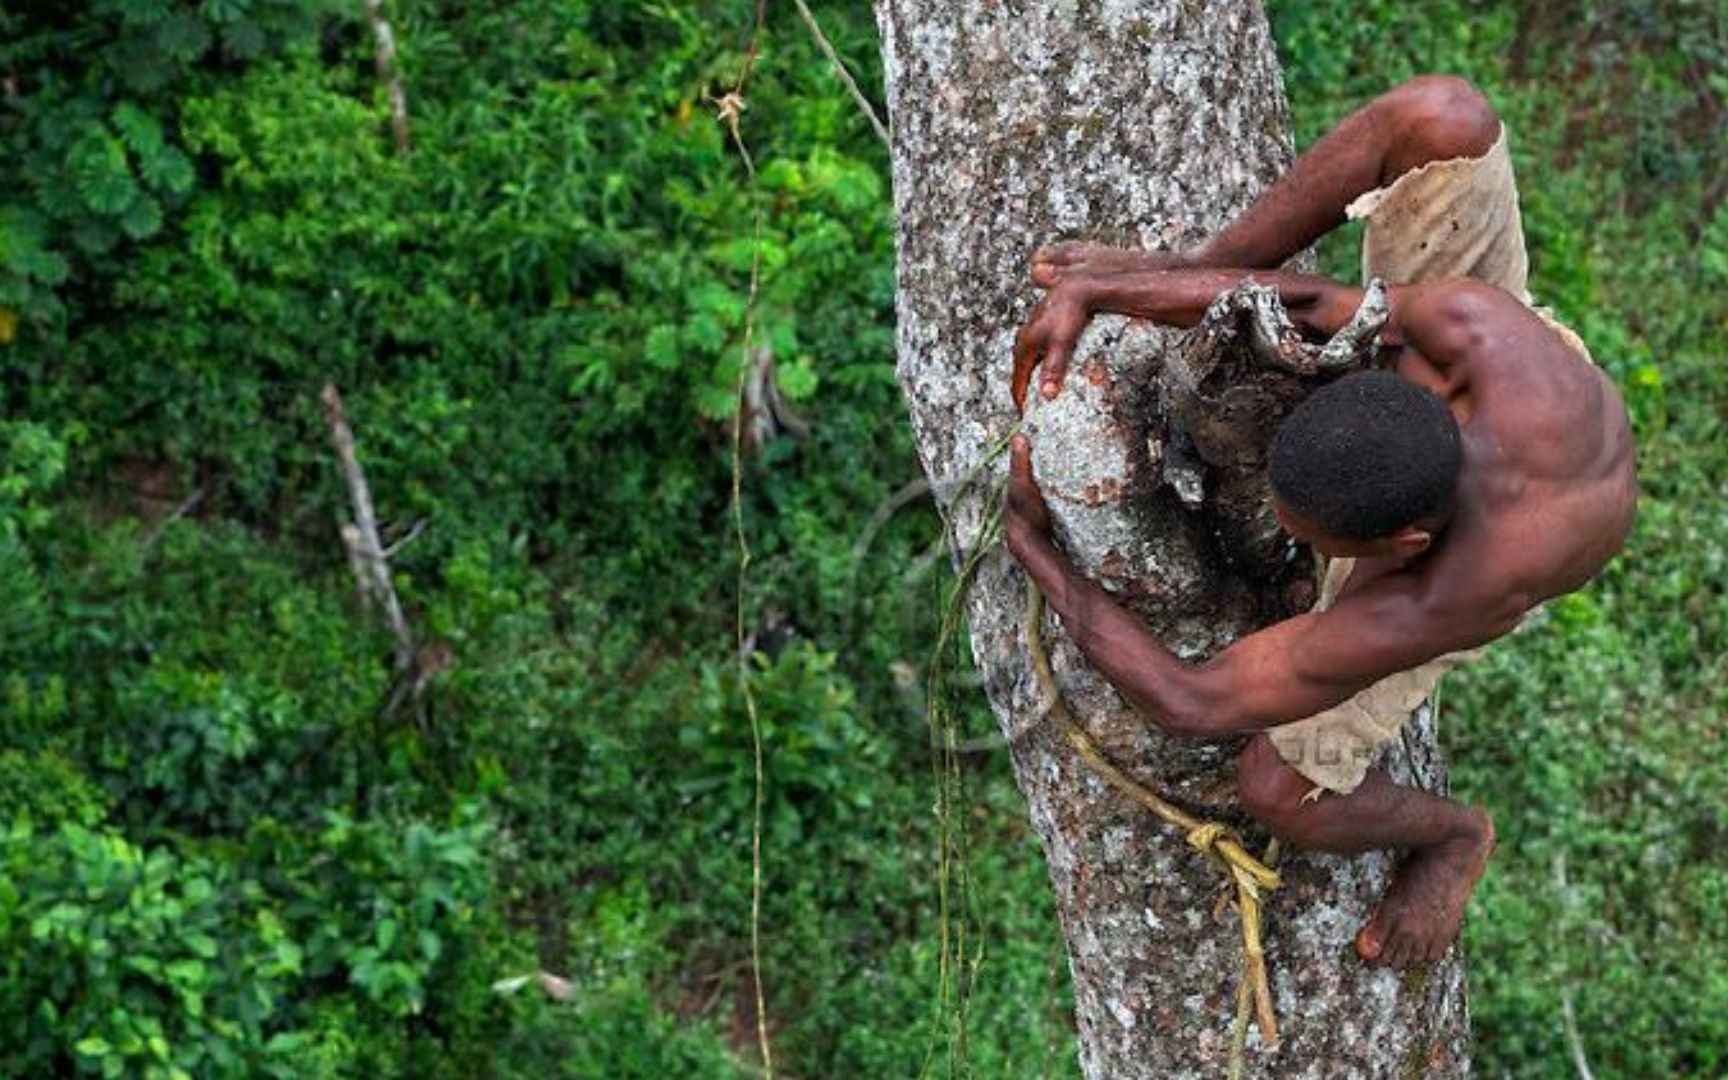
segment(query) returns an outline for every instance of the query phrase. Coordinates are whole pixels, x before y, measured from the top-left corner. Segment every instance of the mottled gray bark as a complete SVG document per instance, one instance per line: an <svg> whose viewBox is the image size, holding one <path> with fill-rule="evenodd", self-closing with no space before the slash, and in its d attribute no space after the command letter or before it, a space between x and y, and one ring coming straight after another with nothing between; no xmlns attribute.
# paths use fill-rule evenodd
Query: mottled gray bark
<svg viewBox="0 0 1728 1080"><path fill-rule="evenodd" d="M990 507L957 484L1015 418L1007 389L1012 336L1036 295L1026 276L1027 256L1040 242L1079 236L1167 248L1195 242L1237 214L1292 158L1280 74L1260 4L1247 0L1201 4L1176 0L878 0L890 104L899 253L899 365L925 470L962 545L976 537ZM1022 631L1024 579L1000 551L984 562L968 606L975 654L1045 850L1070 955L1084 1071L1094 1078L1223 1076L1241 959L1236 915L1213 916L1221 879L1182 840L1099 781L1040 718ZM1035 463L1064 544L1079 564L1131 604L1182 655L1199 656L1287 610L1292 584L1307 568L1256 520L1253 446L1232 477L1207 459L1206 419L1185 414L1167 332L1117 318L1098 318L1083 340L1061 397L1034 409ZM1358 962L1350 940L1388 880L1388 859L1296 856L1268 907L1268 954L1284 1046L1272 1052L1250 1039L1249 1075L1269 1077L1442 1077L1467 1073L1468 1032L1461 959L1403 978ZM1117 760L1194 811L1237 821L1230 764L1237 746L1196 746L1167 739L1135 716L1054 626L1048 629L1057 674L1075 714ZM1445 783L1426 710L1390 764L1400 778ZM1282 377L1261 371L1239 375L1255 388Z"/></svg>

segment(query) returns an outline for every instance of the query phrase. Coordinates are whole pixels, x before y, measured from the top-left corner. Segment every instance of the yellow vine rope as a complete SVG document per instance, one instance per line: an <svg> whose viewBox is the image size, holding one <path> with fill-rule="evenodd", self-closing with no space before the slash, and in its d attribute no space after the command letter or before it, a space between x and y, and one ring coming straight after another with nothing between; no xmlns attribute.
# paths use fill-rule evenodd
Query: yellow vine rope
<svg viewBox="0 0 1728 1080"><path fill-rule="evenodd" d="M1068 743L1089 766L1115 788L1171 826L1185 831L1187 842L1223 870L1229 883L1235 886L1243 931L1244 979L1238 994L1238 1017L1232 1031L1231 1076L1240 1076L1246 1036L1248 1005L1252 1000L1257 1026L1268 1049L1276 1049L1280 1041L1266 970L1261 930L1261 895L1280 886L1280 876L1269 865L1251 855L1228 826L1196 818L1125 774L1104 753L1072 717L1056 684L1042 635L1045 600L1037 585L1029 579L1024 630L1036 678L1051 715L1061 726ZM1275 846L1268 848L1268 861L1276 859Z"/></svg>
<svg viewBox="0 0 1728 1080"><path fill-rule="evenodd" d="M1024 631L1036 678L1048 706L1048 714L1057 720L1070 747L1112 786L1168 824L1185 832L1188 843L1222 870L1236 893L1243 934L1243 973L1237 992L1237 1012L1232 1024L1228 1069L1229 1080L1241 1080L1246 1071L1246 1033L1251 1020L1259 1028L1264 1046L1275 1051L1280 1040L1265 962L1261 917L1263 897L1282 883L1274 867L1279 855L1277 840L1270 841L1263 859L1254 858L1228 826L1194 817L1126 774L1110 760L1072 716L1056 684L1043 636L1044 595L1028 578ZM999 542L1003 511L998 488L995 512L986 519L973 549L965 559L946 608L937 653L948 638L968 588L985 554ZM1018 429L1017 425L992 444L960 481L959 490L964 493L1000 455ZM943 887L942 943L938 998L945 1001L948 957L946 891ZM933 709L937 697L936 666L933 656L930 697ZM946 884L945 852L939 884Z"/></svg>

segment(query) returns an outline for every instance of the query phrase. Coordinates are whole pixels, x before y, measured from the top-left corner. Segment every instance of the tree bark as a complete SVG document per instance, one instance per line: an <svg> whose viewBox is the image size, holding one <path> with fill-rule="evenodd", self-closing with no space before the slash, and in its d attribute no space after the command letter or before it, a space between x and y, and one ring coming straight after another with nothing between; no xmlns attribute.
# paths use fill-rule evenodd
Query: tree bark
<svg viewBox="0 0 1728 1080"><path fill-rule="evenodd" d="M1199 4L1180 0L876 0L885 53L898 233L898 365L925 470L960 546L971 546L992 509L987 494L959 483L1016 419L1007 391L1012 339L1036 295L1027 278L1027 257L1038 244L1077 236L1160 249L1189 245L1225 224L1292 160L1281 75L1260 4L1251 0ZM984 560L968 601L973 650L1048 863L1071 961L1083 1071L1092 1078L1224 1076L1242 953L1236 915L1214 916L1222 879L1188 844L1093 775L1042 716L1023 635L1024 575L1000 550ZM1169 332L1114 317L1097 319L1082 341L1060 398L1031 411L1035 464L1063 544L1078 564L1136 609L1177 653L1198 657L1288 611L1310 566L1263 529L1253 446L1233 479L1173 391L1194 348L1173 351ZM1270 1077L1446 1077L1467 1074L1469 1043L1461 957L1403 977L1357 961L1350 940L1389 880L1389 858L1297 856L1284 862L1285 885L1268 898L1267 949L1283 1044L1274 1051L1250 1038L1248 1075ZM1167 738L1134 714L1054 626L1046 627L1058 681L1074 714L1132 774L1196 813L1246 824L1235 804L1231 764L1239 744L1201 746ZM1400 781L1445 785L1426 707L1387 762ZM1250 397L1285 374L1264 370L1236 372Z"/></svg>

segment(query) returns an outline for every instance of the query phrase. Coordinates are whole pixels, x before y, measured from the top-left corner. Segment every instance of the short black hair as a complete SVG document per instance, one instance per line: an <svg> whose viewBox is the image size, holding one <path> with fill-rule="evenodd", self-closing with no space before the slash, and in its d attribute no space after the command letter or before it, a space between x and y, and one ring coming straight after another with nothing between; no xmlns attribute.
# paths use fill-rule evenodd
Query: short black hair
<svg viewBox="0 0 1728 1080"><path fill-rule="evenodd" d="M1270 455L1270 480L1275 493L1290 508L1334 536L1346 539L1372 539L1387 536L1408 525L1443 520L1450 514L1462 462L1461 432L1447 405L1434 393L1389 371L1367 371L1350 374L1313 392L1285 419L1273 438Z"/></svg>

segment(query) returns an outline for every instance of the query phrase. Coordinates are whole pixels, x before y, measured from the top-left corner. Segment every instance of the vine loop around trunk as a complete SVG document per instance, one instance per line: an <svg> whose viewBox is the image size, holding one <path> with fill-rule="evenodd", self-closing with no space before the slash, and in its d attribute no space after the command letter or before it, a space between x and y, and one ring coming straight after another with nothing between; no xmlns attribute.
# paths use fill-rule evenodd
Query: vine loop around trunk
<svg viewBox="0 0 1728 1080"><path fill-rule="evenodd" d="M1196 818L1127 775L1107 757L1069 712L1056 683L1042 636L1045 600L1037 585L1028 578L1025 635L1039 687L1048 705L1048 714L1060 726L1067 741L1085 762L1112 786L1168 824L1185 832L1188 843L1225 871L1228 881L1236 890L1243 931L1244 978L1252 993L1238 995L1239 1008L1245 1016L1250 1000L1261 1037L1268 1049L1276 1049L1280 1042L1265 961L1261 929L1261 894L1277 889L1281 877L1270 865L1252 855L1228 825ZM1246 1036L1246 1024L1240 1021L1232 1027L1232 1075L1237 1074ZM1275 858L1276 840L1268 850L1268 861Z"/></svg>

